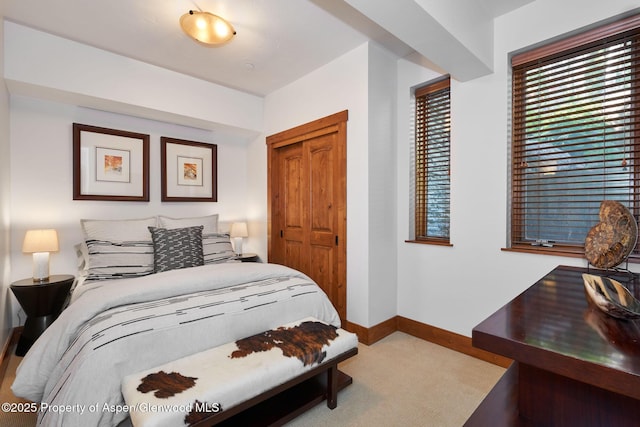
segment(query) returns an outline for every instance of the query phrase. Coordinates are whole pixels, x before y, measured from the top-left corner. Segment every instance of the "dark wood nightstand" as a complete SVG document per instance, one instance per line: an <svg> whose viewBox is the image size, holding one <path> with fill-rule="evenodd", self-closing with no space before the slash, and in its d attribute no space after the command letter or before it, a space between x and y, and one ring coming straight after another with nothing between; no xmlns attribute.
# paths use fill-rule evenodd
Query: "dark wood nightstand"
<svg viewBox="0 0 640 427"><path fill-rule="evenodd" d="M237 259L238 259L242 262L259 262L259 258L257 254L253 253L242 253L244 254L237 255Z"/></svg>
<svg viewBox="0 0 640 427"><path fill-rule="evenodd" d="M42 333L59 315L67 298L75 277L71 275L51 275L48 280L35 282L30 278L11 283L10 288L26 314L27 318L16 349L16 355L24 356L31 346Z"/></svg>

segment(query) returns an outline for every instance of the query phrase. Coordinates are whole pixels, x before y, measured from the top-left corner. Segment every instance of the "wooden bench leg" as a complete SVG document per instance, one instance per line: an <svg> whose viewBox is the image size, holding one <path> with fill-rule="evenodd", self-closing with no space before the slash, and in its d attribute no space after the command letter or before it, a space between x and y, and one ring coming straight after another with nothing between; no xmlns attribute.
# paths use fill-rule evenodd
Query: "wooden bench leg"
<svg viewBox="0 0 640 427"><path fill-rule="evenodd" d="M338 371L337 364L332 364L327 371L327 406L332 410L337 407L338 381Z"/></svg>

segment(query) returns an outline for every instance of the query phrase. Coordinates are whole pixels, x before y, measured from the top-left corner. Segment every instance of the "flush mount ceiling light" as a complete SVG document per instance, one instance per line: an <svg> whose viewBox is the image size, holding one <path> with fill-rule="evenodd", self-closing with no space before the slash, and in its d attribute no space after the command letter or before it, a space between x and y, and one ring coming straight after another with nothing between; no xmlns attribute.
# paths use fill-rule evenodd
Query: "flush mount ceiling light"
<svg viewBox="0 0 640 427"><path fill-rule="evenodd" d="M224 19L218 16L208 12L190 10L180 18L180 25L185 33L196 41L207 46L215 46L228 42L236 33L232 25Z"/></svg>

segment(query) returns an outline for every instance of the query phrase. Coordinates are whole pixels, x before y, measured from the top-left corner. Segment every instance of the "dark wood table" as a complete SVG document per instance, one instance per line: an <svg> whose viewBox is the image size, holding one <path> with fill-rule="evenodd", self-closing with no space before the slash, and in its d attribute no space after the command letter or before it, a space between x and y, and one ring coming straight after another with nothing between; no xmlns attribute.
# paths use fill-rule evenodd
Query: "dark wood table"
<svg viewBox="0 0 640 427"><path fill-rule="evenodd" d="M74 275L52 275L47 280L35 282L30 278L14 282L10 285L11 289L27 316L16 350L15 355L24 356L31 346L44 331L59 315L65 303L74 280Z"/></svg>
<svg viewBox="0 0 640 427"><path fill-rule="evenodd" d="M466 423L466 427L485 426L615 426L640 426L640 320L620 320L607 315L587 301L581 273L605 274L599 270L559 266L473 329L472 338L474 346L512 359L515 361ZM640 279L636 276L617 275L612 277L627 286L636 298L640 298Z"/></svg>
<svg viewBox="0 0 640 427"><path fill-rule="evenodd" d="M237 255L237 259L238 259L242 262L259 262L259 258L257 254L255 253L243 253L239 255Z"/></svg>

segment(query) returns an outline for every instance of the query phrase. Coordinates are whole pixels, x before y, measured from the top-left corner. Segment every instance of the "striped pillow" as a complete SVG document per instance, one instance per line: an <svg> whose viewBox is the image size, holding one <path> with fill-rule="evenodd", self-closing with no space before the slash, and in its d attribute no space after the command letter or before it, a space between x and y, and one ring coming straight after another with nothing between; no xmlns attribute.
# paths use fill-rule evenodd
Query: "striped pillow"
<svg viewBox="0 0 640 427"><path fill-rule="evenodd" d="M116 279L143 276L154 272L154 255L152 239L148 227L157 225L156 217L151 218L128 220L98 220L82 219L81 223L88 251L87 268L87 281Z"/></svg>
<svg viewBox="0 0 640 427"><path fill-rule="evenodd" d="M230 235L225 233L211 233L207 235L203 234L203 247L204 263L207 264L221 263L236 259L236 255L231 244Z"/></svg>

